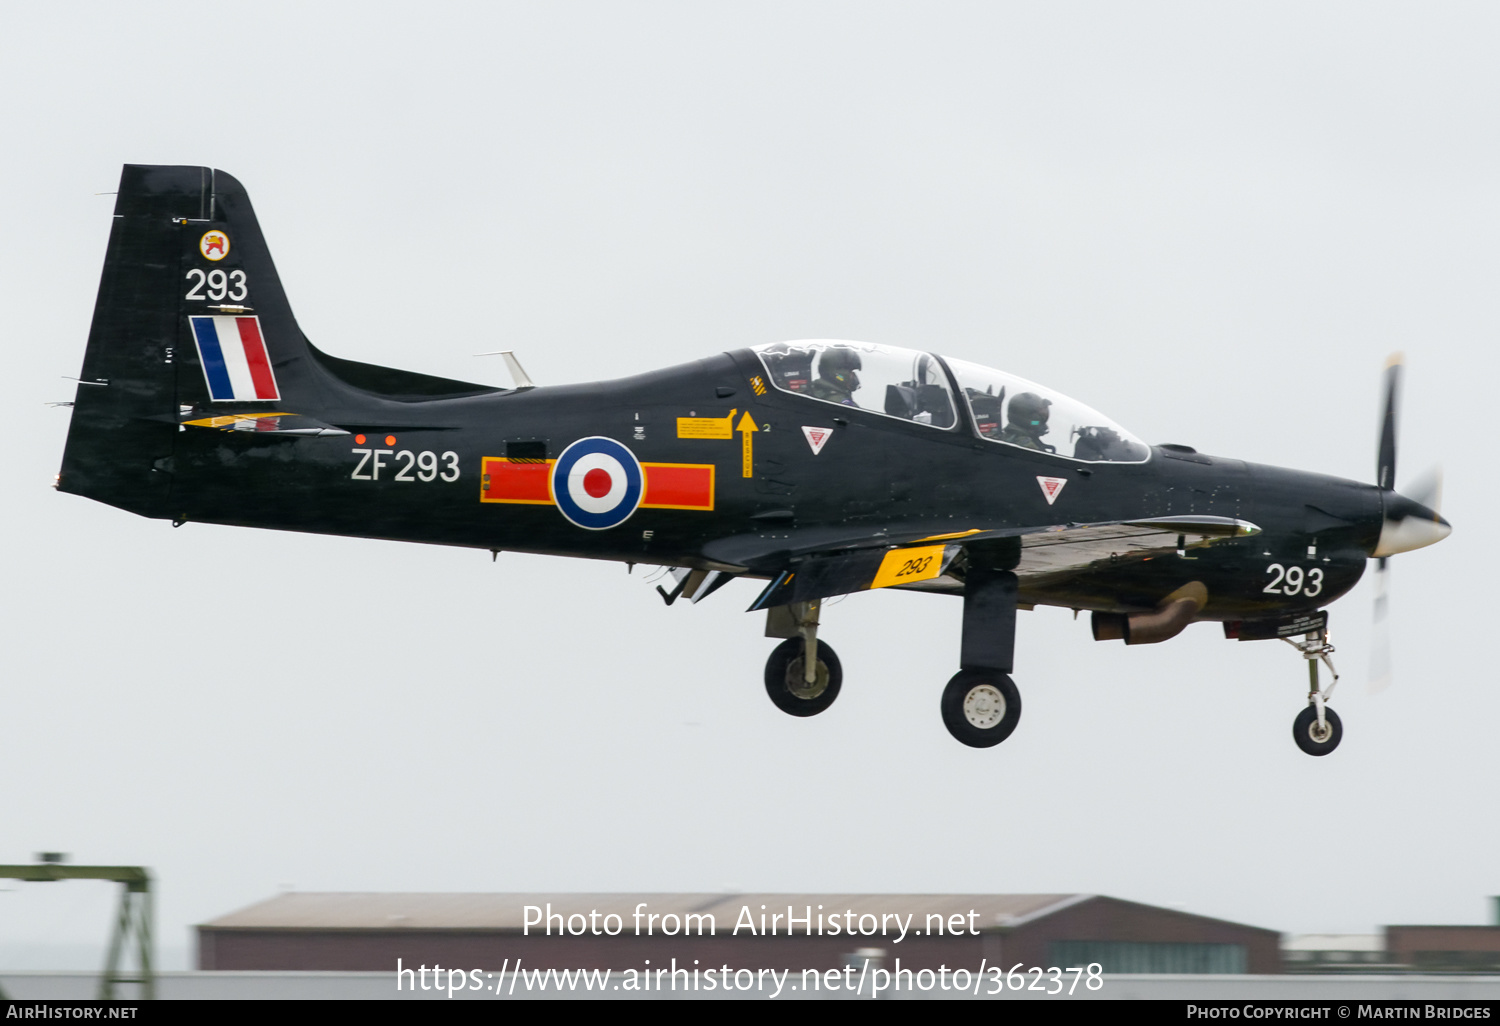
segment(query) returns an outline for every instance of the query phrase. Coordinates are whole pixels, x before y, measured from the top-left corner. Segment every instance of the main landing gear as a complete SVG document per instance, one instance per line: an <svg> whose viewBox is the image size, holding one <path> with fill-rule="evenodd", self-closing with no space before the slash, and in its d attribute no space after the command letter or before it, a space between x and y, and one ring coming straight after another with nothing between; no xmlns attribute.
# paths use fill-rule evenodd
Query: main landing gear
<svg viewBox="0 0 1500 1026"><path fill-rule="evenodd" d="M1293 729L1294 741L1304 753L1314 756L1323 756L1332 752L1340 743L1342 736L1342 724L1336 713L1325 705L1330 699L1339 678L1330 657L1335 648L1327 641L1326 629L1307 633L1303 641L1284 640L1300 651L1308 664L1310 687L1307 706L1295 719ZM1319 660L1327 666L1332 678L1327 690L1320 690L1318 667Z"/></svg>
<svg viewBox="0 0 1500 1026"><path fill-rule="evenodd" d="M967 547L960 671L946 685L941 700L942 721L959 742L974 748L989 748L1002 742L1017 728L1021 713L1021 697L1011 677L1014 650L1018 581L1012 570L1019 560L1019 539L1003 539L997 542L981 542ZM777 707L794 716L811 716L826 710L837 697L842 681L842 668L832 648L818 640L819 601L779 605L768 610L766 636L785 639L772 653L766 665L765 680L768 695Z"/></svg>
<svg viewBox="0 0 1500 1026"><path fill-rule="evenodd" d="M1019 544L1007 539L999 544L970 545L967 552L961 646L960 671L946 684L941 701L942 718L951 735L965 745L977 748L993 747L1008 738L1018 725L1022 709L1020 693L1009 675L1013 668L1018 579L1011 569L1019 559Z"/></svg>

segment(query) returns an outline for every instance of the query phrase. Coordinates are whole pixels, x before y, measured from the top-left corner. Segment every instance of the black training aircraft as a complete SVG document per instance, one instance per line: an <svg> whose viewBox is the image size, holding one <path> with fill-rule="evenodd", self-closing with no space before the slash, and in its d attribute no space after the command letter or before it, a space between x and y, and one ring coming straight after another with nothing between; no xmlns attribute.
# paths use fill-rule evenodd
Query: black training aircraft
<svg viewBox="0 0 1500 1026"><path fill-rule="evenodd" d="M507 353L516 388L501 389L339 359L314 348L298 328L243 186L209 167L126 165L57 487L149 517L583 557L671 567L677 586L664 598L700 600L739 576L766 582L750 609L767 611L766 635L784 639L767 662L765 685L777 707L802 717L826 710L841 689L840 660L817 636L822 599L872 588L895 587L963 596L960 668L941 696L942 719L959 742L983 748L1005 740L1022 711L1012 672L1016 611L1042 604L1091 611L1094 637L1141 644L1165 641L1196 620L1221 621L1228 638L1290 640L1308 661L1312 691L1293 731L1301 750L1321 756L1338 746L1342 727L1318 682L1318 660L1332 668L1323 606L1352 589L1368 562L1440 541L1451 528L1434 510L1394 491L1397 366L1390 367L1375 485L1208 456L1181 445L1147 446L1102 415L1049 389L985 366L882 345L811 340L758 346L616 381L536 387Z"/></svg>

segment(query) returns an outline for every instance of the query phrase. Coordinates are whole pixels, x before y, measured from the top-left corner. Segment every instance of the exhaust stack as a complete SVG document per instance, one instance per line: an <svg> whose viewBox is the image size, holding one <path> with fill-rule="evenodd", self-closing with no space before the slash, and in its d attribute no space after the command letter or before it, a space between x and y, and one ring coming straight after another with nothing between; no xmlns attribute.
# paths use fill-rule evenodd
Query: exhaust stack
<svg viewBox="0 0 1500 1026"><path fill-rule="evenodd" d="M1188 625L1207 603L1208 595L1206 587L1200 582L1193 581L1165 597L1155 610L1149 613L1125 614L1094 612L1092 616L1093 635L1096 641L1124 640L1127 645L1151 644L1167 640L1176 636Z"/></svg>

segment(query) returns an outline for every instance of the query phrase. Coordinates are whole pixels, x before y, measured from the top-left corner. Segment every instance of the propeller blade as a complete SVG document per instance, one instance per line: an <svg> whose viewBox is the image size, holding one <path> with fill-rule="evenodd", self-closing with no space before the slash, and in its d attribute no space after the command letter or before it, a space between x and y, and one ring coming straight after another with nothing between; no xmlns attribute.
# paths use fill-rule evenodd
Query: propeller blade
<svg viewBox="0 0 1500 1026"><path fill-rule="evenodd" d="M1379 694L1388 689L1392 681L1389 604L1389 571L1387 558L1379 558L1377 562L1375 582L1374 616L1371 640L1369 667L1368 693L1372 695Z"/></svg>
<svg viewBox="0 0 1500 1026"><path fill-rule="evenodd" d="M1441 514L1443 482L1443 471L1441 465L1430 468L1412 482L1403 493L1413 500L1436 513Z"/></svg>
<svg viewBox="0 0 1500 1026"><path fill-rule="evenodd" d="M1399 386L1404 358L1401 353L1394 353L1388 359L1386 365L1386 392L1377 463L1377 483L1381 488L1395 489L1396 459L1397 414L1399 402Z"/></svg>

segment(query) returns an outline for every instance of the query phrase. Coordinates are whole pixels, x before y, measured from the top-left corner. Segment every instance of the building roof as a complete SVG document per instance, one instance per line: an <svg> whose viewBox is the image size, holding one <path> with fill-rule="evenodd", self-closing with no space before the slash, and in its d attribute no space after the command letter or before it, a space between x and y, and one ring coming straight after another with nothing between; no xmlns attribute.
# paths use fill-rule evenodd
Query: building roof
<svg viewBox="0 0 1500 1026"><path fill-rule="evenodd" d="M201 929L222 930L251 929L392 929L521 930L527 905L567 916L577 913L620 916L627 928L633 929L632 917L643 902L642 914L712 914L720 925L732 924L746 905L757 918L763 904L768 915L791 906L800 917L810 903L816 916L819 903L825 912L914 915L919 923L928 915L966 915L977 912L979 928L1011 928L1091 899L1093 894L996 895L992 894L843 894L821 895L773 893L645 893L341 893L287 892L202 924Z"/></svg>

